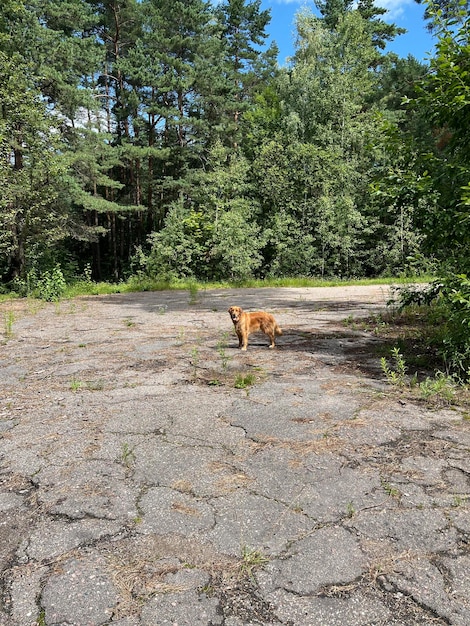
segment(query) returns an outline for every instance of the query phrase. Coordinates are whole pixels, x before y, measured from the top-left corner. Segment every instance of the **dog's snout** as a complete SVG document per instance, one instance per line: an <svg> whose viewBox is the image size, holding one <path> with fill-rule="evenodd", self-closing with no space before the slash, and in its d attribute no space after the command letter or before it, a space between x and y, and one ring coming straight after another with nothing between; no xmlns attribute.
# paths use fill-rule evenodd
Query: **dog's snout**
<svg viewBox="0 0 470 626"><path fill-rule="evenodd" d="M239 318L239 316L236 310L234 310L231 306L228 310L228 311L233 322L237 322Z"/></svg>

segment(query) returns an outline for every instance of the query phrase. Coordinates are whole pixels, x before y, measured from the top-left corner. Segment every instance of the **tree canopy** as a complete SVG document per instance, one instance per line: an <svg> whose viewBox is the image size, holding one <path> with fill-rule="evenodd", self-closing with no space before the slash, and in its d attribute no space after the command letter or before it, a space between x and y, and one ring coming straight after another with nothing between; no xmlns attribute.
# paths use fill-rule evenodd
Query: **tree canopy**
<svg viewBox="0 0 470 626"><path fill-rule="evenodd" d="M461 6L429 4L427 13L438 39L435 57L425 64L387 52L387 44L402 33L371 0L318 0L318 13L303 9L297 14L295 54L287 67L278 67L276 45L266 46L271 15L258 0L225 0L217 4L202 0L5 0L0 8L0 273L3 285L21 285L58 265L70 279L91 268L93 278L124 279L136 270L153 275L212 279L254 276L366 276L404 273L427 268L430 261L451 264L463 272L468 264L468 208L470 200L468 93L468 17Z"/></svg>

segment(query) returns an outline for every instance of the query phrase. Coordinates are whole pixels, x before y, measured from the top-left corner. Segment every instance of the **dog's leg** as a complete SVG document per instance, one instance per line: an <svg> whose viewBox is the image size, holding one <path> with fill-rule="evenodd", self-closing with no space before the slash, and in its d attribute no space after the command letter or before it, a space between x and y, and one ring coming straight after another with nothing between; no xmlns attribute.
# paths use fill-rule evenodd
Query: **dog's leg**
<svg viewBox="0 0 470 626"><path fill-rule="evenodd" d="M238 348L241 349L243 345L244 336L242 332L238 329L236 329L236 332L239 342Z"/></svg>
<svg viewBox="0 0 470 626"><path fill-rule="evenodd" d="M240 331L240 344L239 346L243 352L247 350L248 340L249 333L247 328L244 328L244 329Z"/></svg>
<svg viewBox="0 0 470 626"><path fill-rule="evenodd" d="M276 324L274 320L273 319L272 323L264 323L260 325L260 330L270 339L270 343L269 348L275 348L275 344Z"/></svg>

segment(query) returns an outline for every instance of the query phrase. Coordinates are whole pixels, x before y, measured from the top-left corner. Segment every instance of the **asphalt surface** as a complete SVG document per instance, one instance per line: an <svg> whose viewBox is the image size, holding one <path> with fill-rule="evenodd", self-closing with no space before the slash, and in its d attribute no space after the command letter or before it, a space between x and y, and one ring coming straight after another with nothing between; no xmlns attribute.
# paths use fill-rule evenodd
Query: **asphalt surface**
<svg viewBox="0 0 470 626"><path fill-rule="evenodd" d="M245 626L269 624L289 626L470 625L470 438L468 414L457 406L436 408L411 395L400 395L385 382L378 355L379 339L352 320L383 311L390 294L387 286L322 289L273 289L146 293L81 298L57 304L10 302L0 306L4 323L0 338L0 536L1 591L0 622L1 626L160 626ZM240 351L227 310L230 305L272 311L284 332L273 351L264 335L252 335L246 354Z"/></svg>

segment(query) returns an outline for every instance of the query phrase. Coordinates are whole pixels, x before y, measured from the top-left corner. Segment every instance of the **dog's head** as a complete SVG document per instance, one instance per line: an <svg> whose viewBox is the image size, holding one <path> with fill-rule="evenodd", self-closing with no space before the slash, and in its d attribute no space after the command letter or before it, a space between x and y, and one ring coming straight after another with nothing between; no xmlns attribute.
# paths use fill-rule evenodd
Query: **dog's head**
<svg viewBox="0 0 470 626"><path fill-rule="evenodd" d="M231 306L228 310L228 311L233 322L235 324L239 321L242 311L241 307L235 306Z"/></svg>

